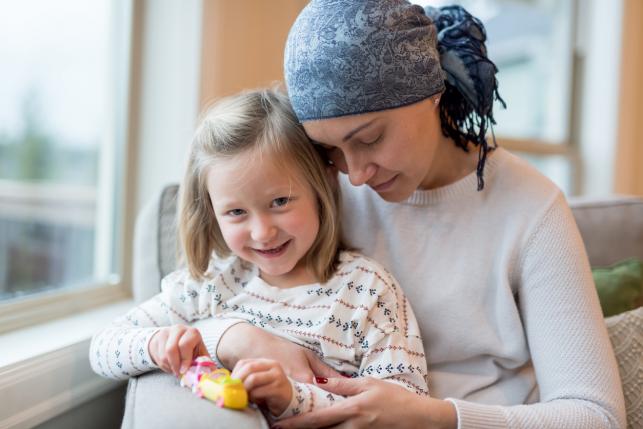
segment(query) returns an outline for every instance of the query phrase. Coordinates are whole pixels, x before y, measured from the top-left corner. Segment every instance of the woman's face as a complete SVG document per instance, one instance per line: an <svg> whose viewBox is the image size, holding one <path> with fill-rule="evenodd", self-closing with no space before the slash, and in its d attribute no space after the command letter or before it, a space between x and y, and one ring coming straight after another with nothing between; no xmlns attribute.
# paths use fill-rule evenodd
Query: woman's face
<svg viewBox="0 0 643 429"><path fill-rule="evenodd" d="M439 115L438 96L435 96L411 105L379 112L306 122L303 125L309 137L327 150L328 156L341 172L348 174L351 182L354 186L368 185L387 201L394 202L405 200L418 188L427 189L438 186L441 176L440 167L435 160L441 156L442 147L456 146L444 137L441 131Z"/></svg>

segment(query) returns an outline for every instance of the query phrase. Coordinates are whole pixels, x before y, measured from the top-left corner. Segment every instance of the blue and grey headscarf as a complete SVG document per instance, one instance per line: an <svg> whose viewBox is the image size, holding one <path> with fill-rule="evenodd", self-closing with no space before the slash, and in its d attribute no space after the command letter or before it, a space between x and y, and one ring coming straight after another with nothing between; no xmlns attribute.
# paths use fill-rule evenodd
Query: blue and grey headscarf
<svg viewBox="0 0 643 429"><path fill-rule="evenodd" d="M494 96L501 100L497 92L496 67L487 57L485 44L486 34L482 23L458 5L438 9L430 7L424 9L405 0L312 0L301 13L290 31L285 52L285 78L292 105L300 121L324 119L390 109L415 103L442 92L440 112L443 133L454 140L457 145L467 151L467 141L479 145L478 190L484 188L483 173L487 153L496 146L489 147L485 139L487 127L494 123L492 109Z"/></svg>

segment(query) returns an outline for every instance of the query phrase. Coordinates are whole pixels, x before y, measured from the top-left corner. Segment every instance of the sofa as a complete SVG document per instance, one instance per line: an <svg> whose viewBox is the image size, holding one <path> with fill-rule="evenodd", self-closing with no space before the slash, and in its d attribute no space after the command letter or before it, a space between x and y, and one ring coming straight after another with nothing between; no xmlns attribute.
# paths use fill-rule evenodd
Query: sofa
<svg viewBox="0 0 643 429"><path fill-rule="evenodd" d="M605 198L593 198L571 199L570 204L585 244L592 267L605 267L629 258L643 259L643 199L635 197L612 196ZM136 301L141 302L159 292L161 279L177 267L179 248L176 224L178 185L171 184L164 187L161 193L146 205L139 215L135 229L134 250L133 294ZM628 415L628 428L643 428L643 306L633 310L605 319L617 358L625 395ZM169 422L157 422L141 415L138 395L137 379L132 379L129 383L123 427L157 427ZM238 419L220 427L246 427L251 428L264 427L265 423L258 415L250 413L241 416L228 414L217 415L219 425L228 418ZM158 376L158 383L169 383L171 378ZM187 395L181 395L183 401L191 400Z"/></svg>

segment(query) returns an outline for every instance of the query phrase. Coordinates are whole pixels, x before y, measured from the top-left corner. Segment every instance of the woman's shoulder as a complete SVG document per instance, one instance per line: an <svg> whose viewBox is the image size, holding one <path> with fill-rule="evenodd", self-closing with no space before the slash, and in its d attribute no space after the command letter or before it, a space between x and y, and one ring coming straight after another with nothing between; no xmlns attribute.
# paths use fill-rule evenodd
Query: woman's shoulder
<svg viewBox="0 0 643 429"><path fill-rule="evenodd" d="M485 184L486 199L493 205L501 208L505 205L512 208L533 213L550 206L556 201L564 201L563 193L557 185L528 162L514 154L502 148L498 148L490 158L489 169L484 176L488 178Z"/></svg>

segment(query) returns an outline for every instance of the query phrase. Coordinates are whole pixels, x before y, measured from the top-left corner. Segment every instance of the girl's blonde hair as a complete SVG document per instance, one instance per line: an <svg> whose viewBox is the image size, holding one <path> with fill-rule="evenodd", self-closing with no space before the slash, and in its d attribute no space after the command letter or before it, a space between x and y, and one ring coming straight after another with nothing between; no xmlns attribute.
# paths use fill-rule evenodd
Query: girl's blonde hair
<svg viewBox="0 0 643 429"><path fill-rule="evenodd" d="M317 199L319 222L319 231L313 244L304 257L305 264L315 275L320 282L324 283L334 274L339 251L343 248L340 237L339 202L339 190L329 179L324 161L311 143L297 119L286 95L278 90L263 89L243 93L219 100L206 113L196 131L191 145L186 173L180 188L179 207L179 230L181 243L189 271L194 278L203 279L213 251L220 257L230 256L231 252L224 240L214 213L207 187L208 170L219 160L239 154L248 150L256 150L258 155L267 154L288 172L295 172L298 180L303 180L310 185Z"/></svg>

